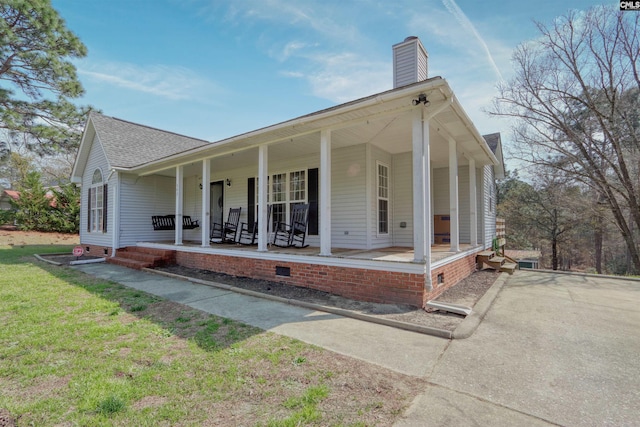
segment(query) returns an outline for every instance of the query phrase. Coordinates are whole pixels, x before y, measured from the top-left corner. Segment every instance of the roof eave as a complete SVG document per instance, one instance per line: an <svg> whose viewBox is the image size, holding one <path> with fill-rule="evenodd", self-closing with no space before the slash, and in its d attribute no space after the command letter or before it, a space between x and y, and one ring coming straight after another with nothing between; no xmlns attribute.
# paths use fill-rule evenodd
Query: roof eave
<svg viewBox="0 0 640 427"><path fill-rule="evenodd" d="M453 107L456 114L461 120L465 125L470 133L480 146L491 162L494 166L499 164L499 161L493 153L488 145L471 120L459 102L456 96L452 92L453 100Z"/></svg>
<svg viewBox="0 0 640 427"><path fill-rule="evenodd" d="M206 158L206 153L218 150L236 142L253 138L289 127L307 125L313 122L320 122L325 119L347 113L354 110L366 108L374 105L396 100L409 95L414 96L419 92L444 86L448 87L447 81L439 77L435 77L426 81L416 83L373 95L312 113L266 127L241 134L200 147L127 169L132 172L151 168L156 169L164 164L168 167L173 163L180 163L180 159L187 156L202 155ZM322 126L318 126L317 130L321 130ZM256 142L256 146L261 144Z"/></svg>

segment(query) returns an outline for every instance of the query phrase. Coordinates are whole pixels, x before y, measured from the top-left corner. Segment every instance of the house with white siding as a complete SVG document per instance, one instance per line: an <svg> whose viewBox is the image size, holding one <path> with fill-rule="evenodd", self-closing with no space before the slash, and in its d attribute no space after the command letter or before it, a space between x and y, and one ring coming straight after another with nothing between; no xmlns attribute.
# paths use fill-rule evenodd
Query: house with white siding
<svg viewBox="0 0 640 427"><path fill-rule="evenodd" d="M135 266L156 256L168 254L175 263L234 275L271 280L318 289L356 299L420 306L476 270L476 254L490 247L495 236L495 179L503 174L500 136L481 137L444 78L427 76L427 53L418 38L411 37L393 46L394 89L215 142L203 141L94 113L88 117L71 180L82 186L80 242L92 254L106 255L109 261ZM304 248L273 246L273 233L279 221L288 222L294 205L309 205ZM241 208L240 222L256 226L256 245L211 240L213 224L225 221L231 208ZM153 226L152 217L170 215L178 226L167 229ZM186 216L198 227L180 227Z"/></svg>

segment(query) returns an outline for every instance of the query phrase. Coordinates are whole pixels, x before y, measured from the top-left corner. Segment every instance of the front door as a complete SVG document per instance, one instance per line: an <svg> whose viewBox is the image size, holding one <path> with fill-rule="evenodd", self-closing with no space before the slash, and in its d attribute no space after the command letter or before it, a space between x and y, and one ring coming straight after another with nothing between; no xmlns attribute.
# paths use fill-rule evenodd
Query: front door
<svg viewBox="0 0 640 427"><path fill-rule="evenodd" d="M211 219L212 223L210 228L213 230L213 223L221 224L223 223L224 211L224 186L223 181L218 181L210 183L210 199L211 207L210 205Z"/></svg>

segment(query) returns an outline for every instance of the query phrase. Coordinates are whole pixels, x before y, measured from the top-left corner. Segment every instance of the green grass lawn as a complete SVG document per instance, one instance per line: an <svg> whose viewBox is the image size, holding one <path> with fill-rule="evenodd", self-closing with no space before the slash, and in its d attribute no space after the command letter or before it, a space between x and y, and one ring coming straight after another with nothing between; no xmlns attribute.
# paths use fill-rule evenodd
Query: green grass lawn
<svg viewBox="0 0 640 427"><path fill-rule="evenodd" d="M171 425L233 425L272 426L323 425L390 425L411 401L420 386L418 379L408 377L325 351L315 347L230 320L217 317L114 283L93 278L70 268L54 266L35 260L33 253L70 251L72 247L50 246L0 247L0 410L10 413L17 425L148 426Z"/></svg>

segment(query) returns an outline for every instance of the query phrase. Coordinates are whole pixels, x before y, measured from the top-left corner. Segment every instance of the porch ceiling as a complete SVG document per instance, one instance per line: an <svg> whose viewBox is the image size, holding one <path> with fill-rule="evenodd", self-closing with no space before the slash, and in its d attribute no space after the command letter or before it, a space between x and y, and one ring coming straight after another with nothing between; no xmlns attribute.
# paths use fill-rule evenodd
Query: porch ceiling
<svg viewBox="0 0 640 427"><path fill-rule="evenodd" d="M476 159L477 165L490 164L495 159L478 133L458 103L443 79L433 79L426 82L409 86L407 90L396 90L314 114L198 148L174 158L163 160L137 169L136 173L175 176L175 166L181 164L185 166L185 174L199 173L203 157L211 159L213 169L223 168L228 169L256 165L258 160L258 146L265 144L269 146L269 159L293 158L320 152L320 130L331 129L331 142L334 149L367 143L374 145L392 154L412 151L412 113L415 108L425 108L425 116L429 117L440 106L447 106L430 120L431 159L433 167L442 167L448 165L448 140L451 136L457 141L459 165L468 164L466 157L471 156ZM427 107L413 106L412 102L420 93L426 93L430 103ZM387 93L395 96L383 97ZM453 97L453 102L448 101Z"/></svg>

